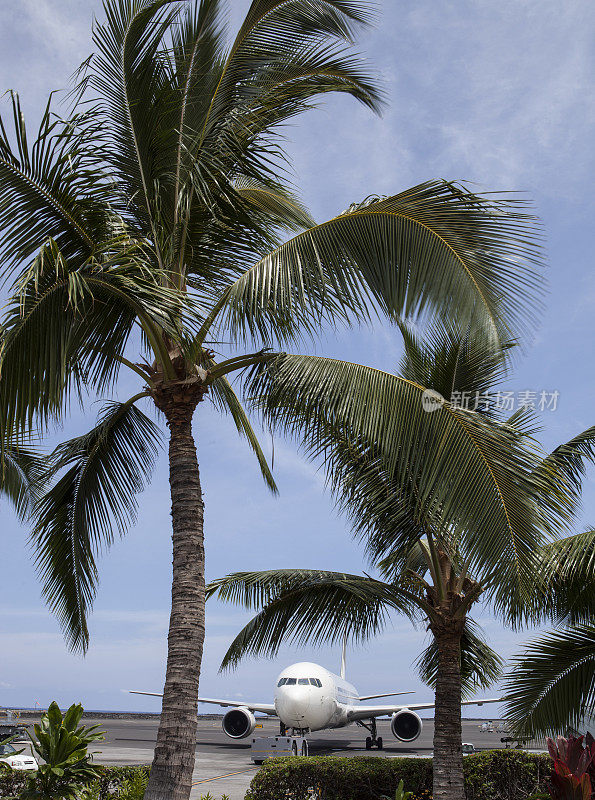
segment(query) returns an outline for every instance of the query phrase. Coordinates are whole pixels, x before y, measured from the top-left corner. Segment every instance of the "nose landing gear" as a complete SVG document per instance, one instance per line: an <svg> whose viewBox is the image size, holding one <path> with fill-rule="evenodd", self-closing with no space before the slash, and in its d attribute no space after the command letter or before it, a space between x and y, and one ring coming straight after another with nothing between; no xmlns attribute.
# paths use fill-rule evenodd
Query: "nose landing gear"
<svg viewBox="0 0 595 800"><path fill-rule="evenodd" d="M383 750L383 738L377 736L376 718L372 718L369 724L362 721L358 721L357 724L367 729L372 734L366 738L365 744L366 750L370 750L375 747L379 750Z"/></svg>

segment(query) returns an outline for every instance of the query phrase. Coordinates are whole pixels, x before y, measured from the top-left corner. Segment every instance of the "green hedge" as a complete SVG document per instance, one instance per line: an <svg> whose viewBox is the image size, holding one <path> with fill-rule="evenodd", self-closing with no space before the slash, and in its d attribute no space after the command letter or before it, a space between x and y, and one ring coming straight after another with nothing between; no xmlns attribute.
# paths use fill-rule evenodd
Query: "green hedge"
<svg viewBox="0 0 595 800"><path fill-rule="evenodd" d="M95 800L117 800L122 790L126 790L126 794L130 794L131 784L141 783L143 778L149 775L149 766L127 766L117 767L101 766L101 777L90 785L90 799ZM0 798L11 798L18 797L25 787L27 774L22 771L16 771L9 772L3 769L0 773Z"/></svg>
<svg viewBox="0 0 595 800"><path fill-rule="evenodd" d="M377 800L382 794L393 799L398 782L403 779L405 790L413 792L416 798L430 798L432 789L432 760L423 758L344 757L321 756L307 758L297 757L279 758L266 762L251 782L246 800L313 800ZM551 769L549 756L509 750L495 750L464 757L466 800L524 800L534 793L546 791L546 783Z"/></svg>

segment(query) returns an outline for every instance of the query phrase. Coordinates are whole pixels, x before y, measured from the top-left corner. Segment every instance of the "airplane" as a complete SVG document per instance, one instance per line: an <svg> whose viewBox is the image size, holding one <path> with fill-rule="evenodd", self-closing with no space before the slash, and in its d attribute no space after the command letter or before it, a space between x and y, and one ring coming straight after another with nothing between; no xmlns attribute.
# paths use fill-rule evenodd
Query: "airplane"
<svg viewBox="0 0 595 800"><path fill-rule="evenodd" d="M205 698L199 698L198 702L231 708L223 716L222 725L224 733L232 739L242 739L251 735L257 723L255 712L278 717L280 721L280 735L285 736L290 729L293 735L301 735L321 730L345 727L354 723L368 730L369 734L365 741L366 750L383 749L383 739L377 735L376 717L391 716L391 732L401 743L410 743L416 740L422 732L422 720L415 711L436 707L433 703L369 705L361 705L362 701L415 693L411 692L388 692L379 694L360 696L354 686L345 680L345 657L342 658L341 675L337 675L317 664L309 662L300 662L287 667L278 676L273 704ZM462 705L480 705L502 701L501 698L464 701ZM160 693L141 691L133 691L129 693L160 697Z"/></svg>

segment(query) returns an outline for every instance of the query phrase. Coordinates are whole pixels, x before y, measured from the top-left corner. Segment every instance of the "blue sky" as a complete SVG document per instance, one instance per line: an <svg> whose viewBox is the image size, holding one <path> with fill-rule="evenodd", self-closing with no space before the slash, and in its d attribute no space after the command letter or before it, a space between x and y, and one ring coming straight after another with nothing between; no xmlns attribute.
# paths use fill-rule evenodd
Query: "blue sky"
<svg viewBox="0 0 595 800"><path fill-rule="evenodd" d="M592 370L595 329L595 275L592 262L592 242L595 103L593 91L595 6L587 0L379 0L379 26L361 36L360 45L385 83L389 106L379 119L346 98L332 98L288 129L289 149L303 197L317 219L324 219L371 193L390 194L431 178L467 179L482 189L521 189L533 199L547 234L550 292L539 331L506 389L560 392L557 411L543 413L543 444L552 447L594 423L595 378ZM171 571L169 496L165 459L160 459L150 490L141 496L138 524L100 560L101 583L91 624L91 648L85 658L68 654L57 625L43 605L27 545L27 535L5 503L0 506L2 550L0 589L0 706L82 702L87 708L157 710L159 701L125 695L127 687L160 691L163 683ZM362 554L333 508L320 473L301 458L291 442L275 441L275 471L282 495L272 499L259 478L252 456L227 422L220 423L207 403L198 409L195 426L206 504L208 579L236 570L296 566L360 571ZM22 0L0 4L0 89L18 89L29 119L35 119L50 90L64 88L72 71L89 53L92 14L102 15L99 0ZM233 675L218 675L217 667L227 645L247 617L235 608L210 603L200 692L205 695L269 699L275 674L293 660L315 659L333 669L339 666L340 654L326 650L284 650L277 661L248 661ZM419 700L431 697L429 692L410 669L426 637L398 617L384 635L348 656L348 675L362 691L416 688ZM393 370L400 353L399 335L388 327L326 334L314 351ZM489 617L479 615L495 648L506 658L530 634L512 634ZM594 469L585 484L583 525L595 522ZM94 420L75 409L62 434L66 437L83 431ZM239 22L248 0L230 2L232 21ZM136 388L122 383L121 400Z"/></svg>

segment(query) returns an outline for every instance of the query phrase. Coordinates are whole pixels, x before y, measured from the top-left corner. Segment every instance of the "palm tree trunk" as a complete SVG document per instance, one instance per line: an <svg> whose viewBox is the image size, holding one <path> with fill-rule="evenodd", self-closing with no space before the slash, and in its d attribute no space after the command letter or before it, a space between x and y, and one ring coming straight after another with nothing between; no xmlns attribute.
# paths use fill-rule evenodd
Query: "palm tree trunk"
<svg viewBox="0 0 595 800"><path fill-rule="evenodd" d="M188 800L195 761L198 687L205 631L205 563L203 529L203 504L196 450L192 434L192 418L195 407L202 395L193 387L179 387L176 392L172 390L154 394L156 404L164 411L170 429L169 462L173 528L173 560L172 603L168 639L167 669L157 741L145 800Z"/></svg>
<svg viewBox="0 0 595 800"><path fill-rule="evenodd" d="M463 762L462 751L460 646L461 642L461 632L457 626L435 633L439 654L436 686L433 770L433 800L464 800Z"/></svg>

